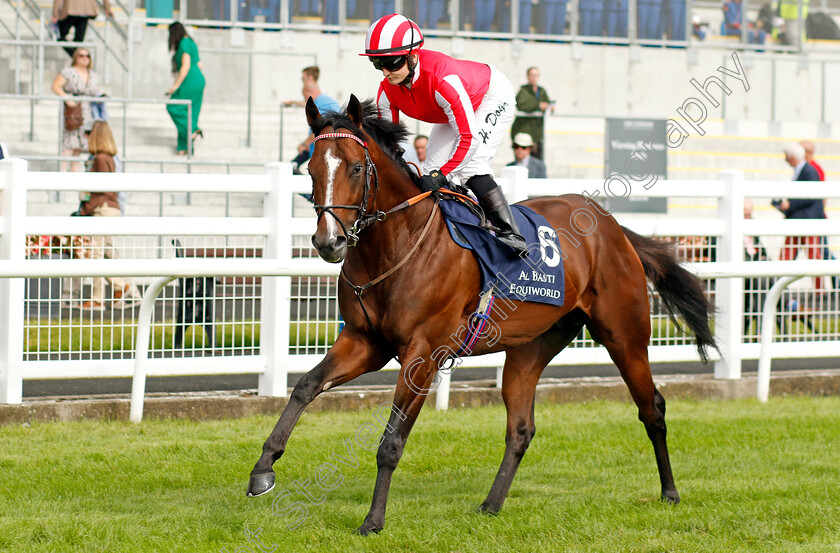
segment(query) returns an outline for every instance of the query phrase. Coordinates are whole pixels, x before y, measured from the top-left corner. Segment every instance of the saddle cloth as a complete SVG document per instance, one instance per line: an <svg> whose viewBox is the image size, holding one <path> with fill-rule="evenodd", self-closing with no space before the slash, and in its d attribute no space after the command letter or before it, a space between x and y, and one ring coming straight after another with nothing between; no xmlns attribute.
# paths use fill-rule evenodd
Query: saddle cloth
<svg viewBox="0 0 840 553"><path fill-rule="evenodd" d="M460 246L472 250L478 261L482 277L482 291L494 286L498 296L512 300L537 302L561 306L564 301L564 267L558 240L555 231L544 217L527 207L519 205L510 206L528 247L529 256L524 259L514 255L512 248L500 241L489 231L481 227L478 217L459 201L445 200L439 204L452 238Z"/></svg>

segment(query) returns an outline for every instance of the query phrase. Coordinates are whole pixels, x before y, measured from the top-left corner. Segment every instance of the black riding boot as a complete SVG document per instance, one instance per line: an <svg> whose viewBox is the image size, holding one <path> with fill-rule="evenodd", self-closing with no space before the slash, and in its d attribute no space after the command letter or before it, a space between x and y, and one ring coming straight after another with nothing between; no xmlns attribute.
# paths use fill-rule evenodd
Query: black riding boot
<svg viewBox="0 0 840 553"><path fill-rule="evenodd" d="M479 201L491 223L500 230L496 235L500 240L515 250L517 255L520 255L526 251L527 245L525 240L519 230L508 203L501 188L497 186L479 197Z"/></svg>

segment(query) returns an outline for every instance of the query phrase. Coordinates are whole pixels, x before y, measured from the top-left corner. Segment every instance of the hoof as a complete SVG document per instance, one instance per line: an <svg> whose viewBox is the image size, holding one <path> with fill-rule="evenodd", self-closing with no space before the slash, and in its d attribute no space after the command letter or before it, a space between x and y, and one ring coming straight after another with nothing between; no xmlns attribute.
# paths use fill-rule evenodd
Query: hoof
<svg viewBox="0 0 840 553"><path fill-rule="evenodd" d="M661 501L674 505L680 504L680 497L678 492L675 490L671 492L663 492L661 496Z"/></svg>
<svg viewBox="0 0 840 553"><path fill-rule="evenodd" d="M477 508L477 512L481 514L492 515L498 515L501 509L501 505L494 504L486 502L484 502Z"/></svg>
<svg viewBox="0 0 840 553"><path fill-rule="evenodd" d="M363 525L356 529L355 534L362 536L367 536L371 534L378 534L382 530L382 526L374 525L366 522Z"/></svg>
<svg viewBox="0 0 840 553"><path fill-rule="evenodd" d="M275 487L275 475L272 471L271 473L265 473L250 476L247 493L247 497L256 497L269 492Z"/></svg>

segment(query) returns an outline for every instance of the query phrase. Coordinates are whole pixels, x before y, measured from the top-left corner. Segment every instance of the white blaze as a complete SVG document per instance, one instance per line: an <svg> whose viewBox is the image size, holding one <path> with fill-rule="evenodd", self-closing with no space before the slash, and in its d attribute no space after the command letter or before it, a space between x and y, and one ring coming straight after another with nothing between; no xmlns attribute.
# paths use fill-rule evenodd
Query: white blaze
<svg viewBox="0 0 840 553"><path fill-rule="evenodd" d="M341 162L341 158L336 157L329 148L324 155L324 159L328 169L325 205L329 206L333 204L333 195L335 176L338 168ZM336 222L332 216L326 213L328 238L333 239L336 235Z"/></svg>

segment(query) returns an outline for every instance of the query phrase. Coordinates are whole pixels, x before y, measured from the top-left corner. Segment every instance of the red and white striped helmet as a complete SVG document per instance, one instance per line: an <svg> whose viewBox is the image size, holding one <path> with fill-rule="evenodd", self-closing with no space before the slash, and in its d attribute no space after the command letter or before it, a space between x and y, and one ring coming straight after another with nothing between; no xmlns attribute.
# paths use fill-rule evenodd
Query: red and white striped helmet
<svg viewBox="0 0 840 553"><path fill-rule="evenodd" d="M359 55L368 56L392 56L405 55L423 45L424 38L417 24L404 16L397 14L392 14L381 18L371 25L367 33L365 45L365 53Z"/></svg>

